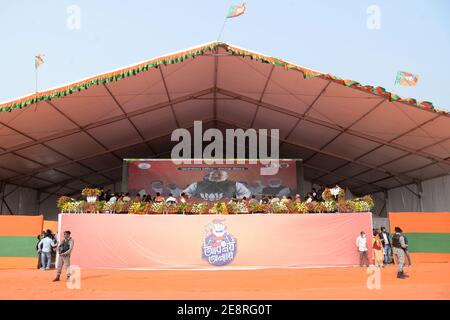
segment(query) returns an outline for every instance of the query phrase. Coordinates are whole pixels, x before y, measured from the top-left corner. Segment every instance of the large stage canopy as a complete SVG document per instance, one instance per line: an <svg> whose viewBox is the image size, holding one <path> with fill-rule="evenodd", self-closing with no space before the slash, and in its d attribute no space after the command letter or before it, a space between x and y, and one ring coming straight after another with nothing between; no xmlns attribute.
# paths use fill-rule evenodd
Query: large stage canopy
<svg viewBox="0 0 450 320"><path fill-rule="evenodd" d="M205 128L280 128L280 157L303 159L305 180L328 185L337 183L347 187L356 195L385 191L389 189L448 174L450 170L450 114L436 109L431 103L402 98L379 87L366 86L328 74L315 71L272 57L263 55L222 42L212 42L197 47L153 59L111 72L0 104L0 182L33 188L51 194L74 194L87 185L109 185L122 179L122 158L168 158L174 142L169 141L172 131L179 127L192 128L194 120L203 120Z"/></svg>

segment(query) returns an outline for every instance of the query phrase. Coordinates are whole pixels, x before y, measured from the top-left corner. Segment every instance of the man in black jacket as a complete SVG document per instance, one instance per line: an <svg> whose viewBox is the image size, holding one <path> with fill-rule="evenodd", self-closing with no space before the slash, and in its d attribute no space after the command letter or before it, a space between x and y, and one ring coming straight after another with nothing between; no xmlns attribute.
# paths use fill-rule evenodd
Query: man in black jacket
<svg viewBox="0 0 450 320"><path fill-rule="evenodd" d="M391 237L390 236L389 232L387 232L385 227L381 227L380 239L382 243L384 250L384 264L388 264L392 263L391 255L392 251Z"/></svg>

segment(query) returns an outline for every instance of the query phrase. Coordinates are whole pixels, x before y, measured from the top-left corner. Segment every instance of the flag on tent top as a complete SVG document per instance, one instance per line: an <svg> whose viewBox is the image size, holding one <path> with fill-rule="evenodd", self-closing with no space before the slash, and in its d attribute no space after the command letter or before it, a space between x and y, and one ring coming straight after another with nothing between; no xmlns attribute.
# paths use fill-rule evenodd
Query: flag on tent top
<svg viewBox="0 0 450 320"><path fill-rule="evenodd" d="M230 6L229 10L228 11L227 18L233 18L244 14L246 9L246 3L245 1L242 5L238 5Z"/></svg>
<svg viewBox="0 0 450 320"><path fill-rule="evenodd" d="M35 57L35 69L36 69L41 65L44 63L43 57L45 56L41 54L37 54Z"/></svg>
<svg viewBox="0 0 450 320"><path fill-rule="evenodd" d="M417 74L413 74L408 72L400 71L398 71L395 82L395 85L406 86L414 86L417 84L419 76Z"/></svg>

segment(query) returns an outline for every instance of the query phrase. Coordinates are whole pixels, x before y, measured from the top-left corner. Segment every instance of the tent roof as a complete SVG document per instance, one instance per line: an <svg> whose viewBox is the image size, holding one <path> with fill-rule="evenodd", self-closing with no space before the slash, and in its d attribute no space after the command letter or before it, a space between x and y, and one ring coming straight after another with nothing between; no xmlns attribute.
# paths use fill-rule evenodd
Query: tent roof
<svg viewBox="0 0 450 320"><path fill-rule="evenodd" d="M447 174L450 170L450 114L436 109L431 103L402 98L380 87L364 86L354 81L346 80L221 42L212 42L200 46L143 62L118 70L0 104L0 181L31 187L56 194L76 192L86 185L105 185L121 180L122 158L168 157L174 143L170 141L171 131L179 127L192 128L194 120L204 120L204 127L229 128L280 128L280 156L304 159L306 179L323 184L339 183L348 187L356 194L371 193Z"/></svg>

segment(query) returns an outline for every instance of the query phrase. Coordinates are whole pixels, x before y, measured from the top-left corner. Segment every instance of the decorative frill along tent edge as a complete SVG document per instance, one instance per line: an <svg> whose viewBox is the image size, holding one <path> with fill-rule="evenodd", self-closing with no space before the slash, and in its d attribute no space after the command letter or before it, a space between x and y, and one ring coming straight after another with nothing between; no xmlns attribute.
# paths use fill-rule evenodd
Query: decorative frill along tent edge
<svg viewBox="0 0 450 320"><path fill-rule="evenodd" d="M235 46L222 42L216 41L197 47L169 55L156 58L118 70L111 72L102 74L80 81L71 84L29 95L19 99L0 104L0 112L10 112L16 109L21 109L41 101L49 101L56 98L60 98L88 88L95 85L118 81L125 78L136 75L144 71L164 65L174 64L209 53L212 53L220 47L226 51L233 55L245 57L284 68L286 70L295 70L301 72L304 79L318 77L332 81L339 84L368 92L378 96L382 96L391 101L401 102L411 106L439 113L448 114L448 112L436 109L431 102L425 101L418 101L412 98L403 98L394 93L388 92L385 88L379 86L363 85L356 81L350 80L344 80L337 76L316 71L272 57L239 48Z"/></svg>

